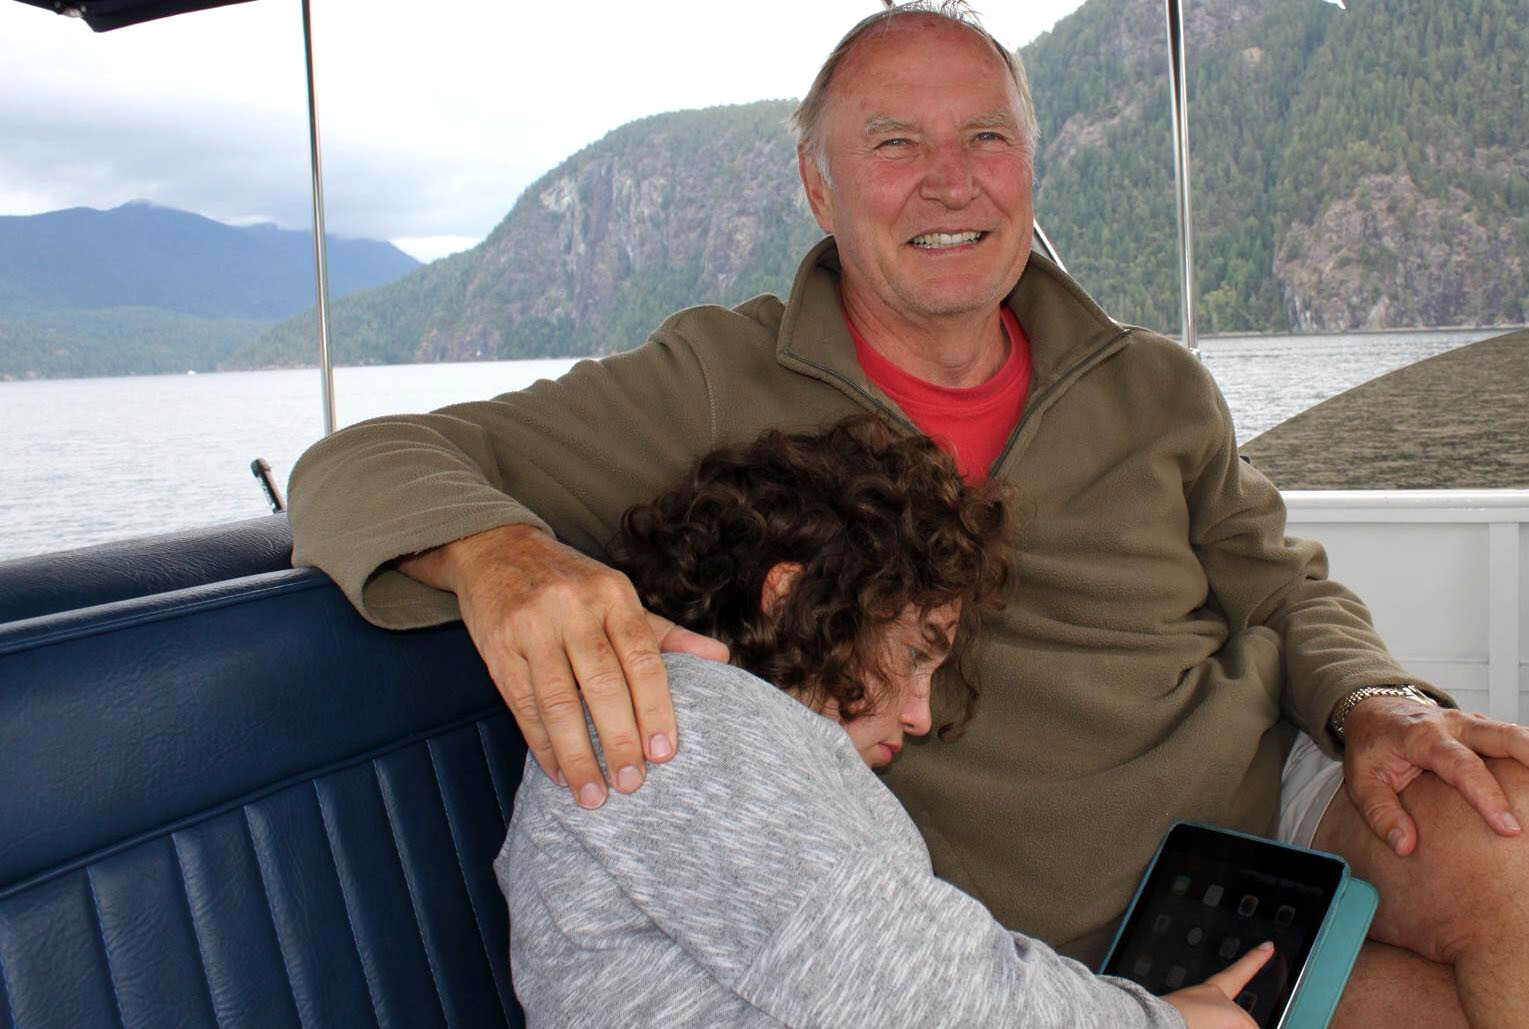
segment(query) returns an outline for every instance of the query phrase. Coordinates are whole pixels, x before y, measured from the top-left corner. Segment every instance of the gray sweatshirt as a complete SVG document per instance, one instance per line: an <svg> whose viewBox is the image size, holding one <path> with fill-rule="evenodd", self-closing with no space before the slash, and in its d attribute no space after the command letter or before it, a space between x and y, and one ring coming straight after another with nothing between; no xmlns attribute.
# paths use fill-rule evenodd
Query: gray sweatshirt
<svg viewBox="0 0 1529 1029"><path fill-rule="evenodd" d="M511 911L511 959L515 988L531 1026L1005 1026L1121 1029L1184 1026L1175 1010L1129 982L1097 976L1038 941L1005 930L981 904L934 875L924 842L896 800L862 761L842 728L743 670L686 656L666 657L681 745L671 763L652 766L645 786L634 795L613 794L602 808L586 812L528 761L506 842L494 866Z"/></svg>

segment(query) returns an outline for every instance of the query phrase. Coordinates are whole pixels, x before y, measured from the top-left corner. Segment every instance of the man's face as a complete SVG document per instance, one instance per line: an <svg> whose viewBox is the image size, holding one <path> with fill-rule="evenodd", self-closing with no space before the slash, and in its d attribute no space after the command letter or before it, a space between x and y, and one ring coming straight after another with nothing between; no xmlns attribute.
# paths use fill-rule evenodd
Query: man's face
<svg viewBox="0 0 1529 1029"><path fill-rule="evenodd" d="M817 144L827 161L829 177L822 176L812 155L802 154L800 171L819 226L836 237L843 273L841 284L849 308L888 323L928 326L942 319L993 310L1017 281L1028 258L1032 236L1031 159L1020 132L1018 91L1002 60L978 34L947 22L908 16L861 38L838 69L817 132Z"/></svg>

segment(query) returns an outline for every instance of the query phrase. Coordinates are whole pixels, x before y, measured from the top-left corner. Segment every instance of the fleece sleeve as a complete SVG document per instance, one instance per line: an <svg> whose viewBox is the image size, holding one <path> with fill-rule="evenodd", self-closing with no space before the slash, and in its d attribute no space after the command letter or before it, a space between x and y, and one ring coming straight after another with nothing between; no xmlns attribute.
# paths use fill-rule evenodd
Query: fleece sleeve
<svg viewBox="0 0 1529 1029"><path fill-rule="evenodd" d="M556 525L560 539L595 553L609 542L621 512L678 478L711 442L715 431L704 369L685 338L661 328L642 348L601 361L582 362L562 378L482 402L455 405L430 414L379 418L349 427L315 444L295 466L289 489L295 565L318 567L330 575L367 619L387 628L413 628L458 618L454 596L417 582L388 567L393 560L506 524Z"/></svg>
<svg viewBox="0 0 1529 1029"><path fill-rule="evenodd" d="M788 1026L916 1026L1113 1027L1182 1027L1174 1009L1129 982L1100 978L1036 940L1008 932L976 900L934 876L923 843L888 791L862 764L840 728L777 695L772 706L746 700L749 689L774 689L735 669L671 657L670 675L685 744L672 763L653 768L648 784L634 795L613 796L599 811L582 811L544 777L529 769L516 810L542 864L508 869L506 892L533 891L572 937L597 909L614 927L630 924L615 899L655 929L612 942L609 934L583 942L603 954L587 982L572 982L587 965L549 950L539 957L557 976L540 979L560 994L559 1018L585 1003L592 1020L646 987L644 979L677 946L689 957L697 973L670 972L664 1002L677 1005L676 991L721 989ZM517 989L537 990L535 969L517 964ZM555 947L567 942L542 939L532 946Z"/></svg>
<svg viewBox="0 0 1529 1029"><path fill-rule="evenodd" d="M1210 582L1213 595L1235 632L1254 624L1269 627L1281 637L1285 671L1282 701L1283 712L1329 753L1336 753L1325 724L1332 709L1345 694L1364 686L1409 683L1426 690L1443 703L1454 704L1447 695L1406 672L1389 653L1360 597L1328 577L1327 555L1319 543L1285 536L1285 507L1278 490L1264 475L1239 458L1231 414L1209 374L1201 370L1200 386L1206 407L1213 406L1205 462L1186 488L1191 517L1191 541Z"/></svg>

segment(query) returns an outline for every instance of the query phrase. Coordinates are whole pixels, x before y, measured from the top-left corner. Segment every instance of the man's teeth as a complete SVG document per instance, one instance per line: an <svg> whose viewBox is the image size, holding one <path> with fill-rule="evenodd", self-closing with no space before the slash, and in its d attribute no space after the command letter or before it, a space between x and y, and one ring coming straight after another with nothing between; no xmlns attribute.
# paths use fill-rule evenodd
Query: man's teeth
<svg viewBox="0 0 1529 1029"><path fill-rule="evenodd" d="M942 248L958 246L974 243L981 237L982 233L977 230L957 233L930 233L914 237L911 241L913 245L926 248Z"/></svg>

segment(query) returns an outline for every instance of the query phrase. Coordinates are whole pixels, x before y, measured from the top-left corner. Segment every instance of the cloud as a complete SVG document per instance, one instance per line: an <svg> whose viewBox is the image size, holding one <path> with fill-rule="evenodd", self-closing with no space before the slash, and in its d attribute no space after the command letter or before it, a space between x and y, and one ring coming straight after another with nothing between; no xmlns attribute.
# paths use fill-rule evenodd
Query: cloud
<svg viewBox="0 0 1529 1029"><path fill-rule="evenodd" d="M314 40L329 229L338 234L419 242L483 238L528 184L576 150L631 119L667 110L799 95L839 34L876 5L872 0L780 0L768 6L689 0L637 6L626 0L592 0L571 14L567 6L470 0L425 5L413 0L329 0L315 6ZM307 115L301 29L297 4L246 3L102 34L43 10L0 0L0 60L9 100L0 109L0 213L26 213L78 205L105 207L140 198L226 220L269 220L290 228L310 224ZM1025 38L1050 24L1034 4L1017 4L1023 14L996 12L986 22L1001 40ZM1080 0L1055 0L1064 13Z"/></svg>

